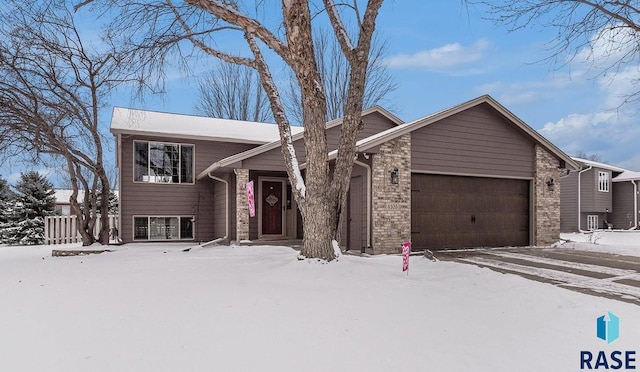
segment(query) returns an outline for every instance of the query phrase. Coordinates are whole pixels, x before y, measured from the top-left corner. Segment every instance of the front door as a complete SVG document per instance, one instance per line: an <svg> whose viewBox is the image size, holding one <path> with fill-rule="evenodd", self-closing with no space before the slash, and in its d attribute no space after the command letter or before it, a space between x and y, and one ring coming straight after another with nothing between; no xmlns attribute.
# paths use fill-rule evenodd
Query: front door
<svg viewBox="0 0 640 372"><path fill-rule="evenodd" d="M283 235L283 181L271 181L263 180L261 184L261 235Z"/></svg>

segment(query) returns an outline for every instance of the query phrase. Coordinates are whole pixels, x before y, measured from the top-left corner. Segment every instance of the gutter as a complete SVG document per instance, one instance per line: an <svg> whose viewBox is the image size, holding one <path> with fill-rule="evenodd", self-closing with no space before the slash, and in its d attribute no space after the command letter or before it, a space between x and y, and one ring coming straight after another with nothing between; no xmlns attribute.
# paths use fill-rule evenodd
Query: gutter
<svg viewBox="0 0 640 372"><path fill-rule="evenodd" d="M208 177L214 180L221 182L225 185L225 236L203 243L201 246L204 247L215 244L228 239L229 233L229 182L223 179L214 176L210 173L208 173Z"/></svg>
<svg viewBox="0 0 640 372"><path fill-rule="evenodd" d="M366 248L371 248L371 204L372 198L371 191L371 168L368 164L361 162L357 160L354 160L354 164L356 164L365 168L366 168L366 184L367 188L366 195L367 193L366 210L366 216L367 214L366 223L366 247L361 248L362 253L364 253Z"/></svg>
<svg viewBox="0 0 640 372"><path fill-rule="evenodd" d="M594 167L590 165L589 167L585 169L578 172L578 201L577 206L578 206L577 210L578 218L578 231L581 232L588 232L581 229L581 174L592 169Z"/></svg>

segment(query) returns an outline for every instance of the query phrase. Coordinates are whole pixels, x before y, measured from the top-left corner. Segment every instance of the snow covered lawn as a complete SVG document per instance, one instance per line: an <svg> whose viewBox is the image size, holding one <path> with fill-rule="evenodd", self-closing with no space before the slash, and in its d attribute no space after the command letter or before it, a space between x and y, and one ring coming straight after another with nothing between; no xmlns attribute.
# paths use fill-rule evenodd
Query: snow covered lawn
<svg viewBox="0 0 640 372"><path fill-rule="evenodd" d="M51 257L51 247L0 247L0 371L462 371L579 371L580 350L640 350L640 308L629 304L583 294L465 264L428 261L420 257L411 257L409 276L401 272L402 259L398 256L355 257L343 255L337 263L325 264L296 260L297 253L289 248L263 246L198 248L182 253L183 245L127 245L114 252L86 256ZM620 317L620 339L609 345L596 337L596 319L609 311Z"/></svg>
<svg viewBox="0 0 640 372"><path fill-rule="evenodd" d="M565 233L561 234L561 239L568 241L561 246L568 248L572 248L582 250L595 251L618 254L633 256L640 256L640 231L610 230L598 230L591 233Z"/></svg>

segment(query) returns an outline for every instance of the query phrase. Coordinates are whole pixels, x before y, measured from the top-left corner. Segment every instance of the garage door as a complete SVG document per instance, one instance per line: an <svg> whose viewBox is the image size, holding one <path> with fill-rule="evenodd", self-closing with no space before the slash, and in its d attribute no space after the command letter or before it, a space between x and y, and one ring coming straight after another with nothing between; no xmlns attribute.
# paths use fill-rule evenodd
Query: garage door
<svg viewBox="0 0 640 372"><path fill-rule="evenodd" d="M411 221L412 247L418 249L436 249L478 247L524 246L529 244L529 180L519 180L453 176L412 174L412 209Z"/></svg>

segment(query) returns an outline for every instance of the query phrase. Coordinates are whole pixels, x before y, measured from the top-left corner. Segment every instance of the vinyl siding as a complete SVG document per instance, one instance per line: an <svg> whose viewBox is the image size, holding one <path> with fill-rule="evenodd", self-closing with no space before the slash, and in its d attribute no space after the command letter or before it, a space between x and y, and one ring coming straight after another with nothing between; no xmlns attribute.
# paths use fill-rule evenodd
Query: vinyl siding
<svg viewBox="0 0 640 372"><path fill-rule="evenodd" d="M578 191L577 182L578 176L577 172L571 172L570 174L560 179L561 185L560 189L561 191L561 232L574 232L578 231Z"/></svg>
<svg viewBox="0 0 640 372"><path fill-rule="evenodd" d="M581 211L585 212L604 213L608 208L610 213L613 211L611 181L612 176L610 171L595 167L581 174L581 188L582 200ZM609 174L610 192L604 192L598 191L598 172L606 172Z"/></svg>
<svg viewBox="0 0 640 372"><path fill-rule="evenodd" d="M613 211L610 215L610 221L613 225L615 229L628 229L634 227L635 220L634 213L634 185L630 182L615 182L612 186Z"/></svg>
<svg viewBox="0 0 640 372"><path fill-rule="evenodd" d="M518 130L504 120L487 105L480 105L414 131L411 136L412 146L412 171L486 176L525 178L532 178L534 174L534 144L530 141Z"/></svg>
<svg viewBox="0 0 640 372"><path fill-rule="evenodd" d="M259 170L274 170L285 171L283 157L280 146L279 147L242 161L241 168ZM364 127L357 136L357 140L359 140L393 127L396 125L381 114L374 112L362 118L363 122L365 123ZM326 131L328 151L337 149L340 137L341 125L330 128ZM306 162L306 157L304 145L304 141L302 138L294 142L294 146L298 159L299 164Z"/></svg>
<svg viewBox="0 0 640 372"><path fill-rule="evenodd" d="M352 250L356 252L360 252L361 248L366 247L367 219L367 187L366 183L367 172L365 167L356 164L353 168L352 173L352 181L349 193L349 199L353 198L357 198L360 203L354 203L360 205L361 209L357 211L350 210L350 202L347 206L347 214L345 217L345 222L343 220L340 246L344 247L348 246L348 240L352 234L358 236L354 239L359 242L356 247L348 247ZM359 219L360 231L348 231L349 225L348 218L355 219ZM360 185L360 188L352 187L355 185ZM359 182L354 182L354 180L359 180Z"/></svg>
<svg viewBox="0 0 640 372"><path fill-rule="evenodd" d="M216 161L227 156L249 149L255 145L185 140L175 141L167 138L130 136L122 139L122 161L120 169L121 189L121 228L120 235L124 242L133 242L133 216L194 216L196 220L194 227L195 241L206 241L221 237L224 233L224 194L224 188L221 183L208 178L197 180L195 184L167 184L133 183L133 140L139 140L191 144L195 145L194 155L195 165L194 174L197 174ZM233 191L233 185L229 188Z"/></svg>

